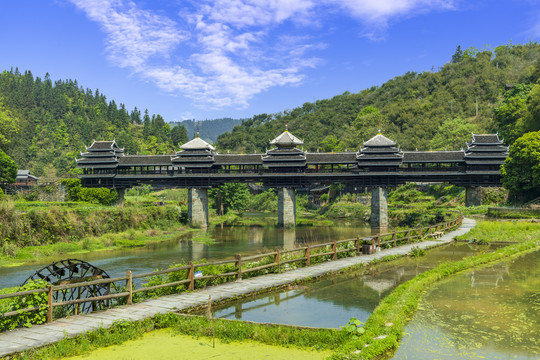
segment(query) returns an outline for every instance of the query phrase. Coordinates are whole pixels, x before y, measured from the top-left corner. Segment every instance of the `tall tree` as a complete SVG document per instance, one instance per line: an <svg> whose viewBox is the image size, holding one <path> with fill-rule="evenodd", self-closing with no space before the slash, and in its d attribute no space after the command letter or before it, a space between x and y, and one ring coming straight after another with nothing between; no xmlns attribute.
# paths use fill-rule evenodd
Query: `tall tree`
<svg viewBox="0 0 540 360"><path fill-rule="evenodd" d="M0 150L0 183L9 184L15 182L17 175L17 167L15 163L4 151Z"/></svg>
<svg viewBox="0 0 540 360"><path fill-rule="evenodd" d="M519 201L536 198L540 196L540 131L536 132L530 132L517 139L510 147L509 155L505 162L501 168L503 186L509 190L510 194L510 198Z"/></svg>

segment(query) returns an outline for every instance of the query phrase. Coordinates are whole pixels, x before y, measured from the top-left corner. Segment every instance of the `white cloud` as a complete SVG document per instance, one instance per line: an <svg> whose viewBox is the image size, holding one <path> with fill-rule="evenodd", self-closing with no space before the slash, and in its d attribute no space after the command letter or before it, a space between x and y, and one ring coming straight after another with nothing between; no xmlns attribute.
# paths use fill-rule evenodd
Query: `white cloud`
<svg viewBox="0 0 540 360"><path fill-rule="evenodd" d="M107 54L113 63L121 67L128 68L136 74L155 83L159 88L172 93L178 92L191 99L196 104L203 107L223 108L232 106L245 108L253 96L273 87L301 84L305 68L315 67L323 61L310 53L326 48L324 44L309 36L303 35L302 27L320 28L329 14L341 13L360 20L362 23L384 28L390 18L441 8L446 9L453 6L453 0L205 0L200 0L190 8L185 8L174 18L139 8L134 2L127 0L69 0L86 14L89 19L98 23L106 34ZM280 26L298 30L298 33L282 33Z"/></svg>

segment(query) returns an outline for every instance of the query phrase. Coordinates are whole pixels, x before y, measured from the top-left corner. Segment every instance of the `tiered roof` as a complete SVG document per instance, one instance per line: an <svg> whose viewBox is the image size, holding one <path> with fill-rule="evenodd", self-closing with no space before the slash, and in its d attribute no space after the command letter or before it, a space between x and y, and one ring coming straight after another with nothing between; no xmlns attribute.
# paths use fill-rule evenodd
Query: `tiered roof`
<svg viewBox="0 0 540 360"><path fill-rule="evenodd" d="M179 147L181 151L177 152L175 158L174 156L171 160L174 165L186 168L211 168L215 161L214 156L215 148L211 145L199 137L199 133L197 132L197 137Z"/></svg>
<svg viewBox="0 0 540 360"><path fill-rule="evenodd" d="M98 141L94 140L91 146L86 148L86 152L80 154L82 158L76 160L78 166L84 168L114 168L117 166L119 158L124 156L124 149L119 147L114 140L112 141Z"/></svg>
<svg viewBox="0 0 540 360"><path fill-rule="evenodd" d="M262 156L263 167L271 168L297 168L306 166L306 155L303 150L297 148L296 146L303 145L303 141L291 134L288 130L288 126L286 126L286 130L281 134L270 142L271 145L275 145L276 147L266 151L266 154Z"/></svg>
<svg viewBox="0 0 540 360"><path fill-rule="evenodd" d="M490 165L499 166L503 164L508 154L508 147L503 145L503 141L499 139L498 134L473 134L471 143L467 143L467 149L465 152L464 159L467 165L477 166L478 165Z"/></svg>
<svg viewBox="0 0 540 360"><path fill-rule="evenodd" d="M377 135L363 143L364 147L358 152L356 157L359 168L384 167L393 167L397 168L401 163L403 159L403 154L400 149L396 147L396 143L383 135L379 132Z"/></svg>

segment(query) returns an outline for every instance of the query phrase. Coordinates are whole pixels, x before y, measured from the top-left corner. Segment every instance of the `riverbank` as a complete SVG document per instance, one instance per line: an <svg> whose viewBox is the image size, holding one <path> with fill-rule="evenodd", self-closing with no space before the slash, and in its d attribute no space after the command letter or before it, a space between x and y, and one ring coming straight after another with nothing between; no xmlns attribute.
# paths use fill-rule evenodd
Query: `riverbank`
<svg viewBox="0 0 540 360"><path fill-rule="evenodd" d="M33 326L29 329L19 329L6 333L0 334L0 351L0 357L19 351L56 342L62 339L66 336L71 337L81 335L87 331L102 328L108 328L118 321L129 320L141 320L153 317L157 314L172 311L179 311L207 304L209 295L215 301L222 301L226 299L233 299L266 289L293 284L302 279L313 279L324 275L328 273L365 264L389 256L404 255L416 248L426 248L450 242L454 236L460 235L470 230L475 224L474 220L464 219L463 225L457 230L444 235L440 240L432 240L385 250L369 255L341 259L295 270L279 274L272 274L211 287L197 292L166 296L149 300L130 306L123 306L83 316L79 315L64 319L60 319L49 324ZM38 334L48 334L42 337Z"/></svg>

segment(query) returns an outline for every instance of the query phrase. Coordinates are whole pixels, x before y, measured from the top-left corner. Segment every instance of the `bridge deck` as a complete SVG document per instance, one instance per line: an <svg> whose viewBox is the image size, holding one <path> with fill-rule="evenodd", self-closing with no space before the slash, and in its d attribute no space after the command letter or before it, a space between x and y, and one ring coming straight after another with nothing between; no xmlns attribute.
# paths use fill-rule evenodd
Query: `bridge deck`
<svg viewBox="0 0 540 360"><path fill-rule="evenodd" d="M58 342L65 337L73 337L101 327L110 327L114 321L123 320L141 320L152 317L156 314L174 311L181 311L193 307L206 304L210 295L213 301L222 300L263 290L269 288L286 285L302 279L313 278L354 266L358 264L365 264L388 255L403 255L410 251L413 246L425 248L450 242L455 237L466 233L477 224L473 219L464 218L462 226L458 229L443 236L437 240L412 244L384 250L371 255L365 255L328 262L279 274L271 274L211 287L196 292L171 295L149 300L129 306L122 306L90 314L73 316L57 320L50 324L36 325L30 328L22 328L0 334L0 357Z"/></svg>

